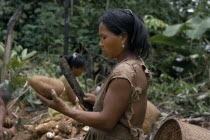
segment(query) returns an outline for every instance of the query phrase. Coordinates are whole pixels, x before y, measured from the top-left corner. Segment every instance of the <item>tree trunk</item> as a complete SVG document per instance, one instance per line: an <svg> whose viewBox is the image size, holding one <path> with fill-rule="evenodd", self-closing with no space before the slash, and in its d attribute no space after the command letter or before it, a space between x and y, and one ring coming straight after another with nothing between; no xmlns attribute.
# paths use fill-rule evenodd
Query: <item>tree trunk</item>
<svg viewBox="0 0 210 140"><path fill-rule="evenodd" d="M110 2L110 0L107 0L106 3L106 10L108 10Z"/></svg>
<svg viewBox="0 0 210 140"><path fill-rule="evenodd" d="M16 23L20 17L20 15L21 15L24 8L23 4L22 7L21 5L18 9L13 15L10 19L8 24L7 33L6 41L5 46L4 56L2 68L1 73L1 82L4 82L6 78L8 72L7 71L7 65L9 62L10 53L12 44L12 33L14 29L14 27Z"/></svg>
<svg viewBox="0 0 210 140"><path fill-rule="evenodd" d="M71 0L71 16L73 16L73 12L74 0Z"/></svg>
<svg viewBox="0 0 210 140"><path fill-rule="evenodd" d="M69 31L69 17L68 12L69 4L69 0L65 0L64 3L64 53L62 54L67 55L68 53L68 45Z"/></svg>

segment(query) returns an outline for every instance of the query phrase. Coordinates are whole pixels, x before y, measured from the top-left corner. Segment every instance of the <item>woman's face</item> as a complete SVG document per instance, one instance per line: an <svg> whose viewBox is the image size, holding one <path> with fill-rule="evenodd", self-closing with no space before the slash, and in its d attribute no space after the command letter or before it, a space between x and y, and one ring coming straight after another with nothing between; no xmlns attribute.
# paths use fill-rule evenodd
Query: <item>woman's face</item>
<svg viewBox="0 0 210 140"><path fill-rule="evenodd" d="M122 36L120 35L116 35L109 30L103 23L100 23L99 26L99 33L100 39L99 46L101 47L103 54L107 57L111 59L118 58L120 54L121 54L123 50L122 43Z"/></svg>
<svg viewBox="0 0 210 140"><path fill-rule="evenodd" d="M74 76L77 77L81 75L84 71L85 70L85 66L80 68L77 68L73 66L72 69Z"/></svg>

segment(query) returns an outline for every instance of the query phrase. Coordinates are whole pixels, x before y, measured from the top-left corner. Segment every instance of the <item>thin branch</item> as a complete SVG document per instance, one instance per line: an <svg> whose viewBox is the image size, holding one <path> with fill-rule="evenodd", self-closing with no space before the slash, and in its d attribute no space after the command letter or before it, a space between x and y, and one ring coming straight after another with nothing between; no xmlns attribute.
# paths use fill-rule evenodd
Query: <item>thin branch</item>
<svg viewBox="0 0 210 140"><path fill-rule="evenodd" d="M24 8L23 4L22 7L21 5L18 9L13 15L10 19L8 24L7 33L6 42L5 44L4 59L1 72L1 82L4 82L6 78L8 72L7 71L7 66L9 62L10 53L12 44L12 35L14 28L14 27L16 23L20 17L20 15L21 15Z"/></svg>
<svg viewBox="0 0 210 140"><path fill-rule="evenodd" d="M208 66L209 58L210 57L206 58L205 68L204 68L200 71L199 72L189 76L189 77L182 78L181 80L186 81L190 79L192 79L198 75L199 75L208 69Z"/></svg>
<svg viewBox="0 0 210 140"><path fill-rule="evenodd" d="M47 112L40 114L40 115L33 118L32 120L32 124L33 124L42 118L44 115L48 115L48 112Z"/></svg>
<svg viewBox="0 0 210 140"><path fill-rule="evenodd" d="M20 93L18 97L17 97L13 100L6 106L10 109L11 109L15 103L19 100L19 98L27 92L30 88L29 85L27 89L24 88L27 87L28 83L29 82L26 82L23 88L21 93ZM24 89L25 89L25 90L24 91Z"/></svg>
<svg viewBox="0 0 210 140"><path fill-rule="evenodd" d="M209 120L205 118L207 117L199 117L197 118L188 118L180 119L180 121L191 123L194 122L196 123L201 122L208 122Z"/></svg>

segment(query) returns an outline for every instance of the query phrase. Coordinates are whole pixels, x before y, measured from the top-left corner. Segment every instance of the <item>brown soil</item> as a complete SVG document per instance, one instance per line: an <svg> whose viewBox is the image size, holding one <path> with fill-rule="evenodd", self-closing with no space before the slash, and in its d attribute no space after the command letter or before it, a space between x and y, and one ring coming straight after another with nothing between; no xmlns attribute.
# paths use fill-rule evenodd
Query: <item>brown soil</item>
<svg viewBox="0 0 210 140"><path fill-rule="evenodd" d="M12 140L40 140L42 136L46 137L46 134L39 134L37 130L37 132L33 131L36 129L34 129L37 125L45 123L53 120L54 119L49 118L47 110L48 108L44 106L40 106L35 109L31 107L23 106L19 104L12 107L12 112L15 126L17 130L14 137L13 136ZM65 132L62 133L62 128L63 128L66 130L67 130L67 125L69 128L69 120L62 118L62 120L58 120L59 122L59 132L58 134L64 138L70 138L71 136L71 132L70 134ZM78 137L82 136L87 133L86 132L82 130L83 126L81 123L77 123L77 121L75 124L77 128L76 135L75 133L74 137ZM66 128L60 126L62 126L62 121L65 122L65 127ZM49 131L52 131L52 129L49 129ZM22 106L22 108L19 107ZM72 120L71 118L70 122Z"/></svg>

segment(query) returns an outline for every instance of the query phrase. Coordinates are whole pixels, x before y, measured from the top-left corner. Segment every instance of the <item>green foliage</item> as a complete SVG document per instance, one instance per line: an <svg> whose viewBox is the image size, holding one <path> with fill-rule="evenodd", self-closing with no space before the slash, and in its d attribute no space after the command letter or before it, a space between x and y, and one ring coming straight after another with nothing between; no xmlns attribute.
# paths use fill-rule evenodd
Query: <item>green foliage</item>
<svg viewBox="0 0 210 140"><path fill-rule="evenodd" d="M124 1L111 1L107 8L109 9L116 8L123 8L130 9L135 13L143 18L147 27L151 37L149 41L153 44L150 50L150 56L147 60L147 64L153 73L154 77L151 83L149 94L149 98L157 104L167 100L167 106L159 106L164 110L168 112L172 110L178 110L180 113L183 109L194 110L194 114L205 114L209 102L209 98L197 102L193 102L197 94L200 94L199 89L199 85L208 79L209 53L206 49L208 40L210 40L209 32L209 5L206 4L207 0L198 1L186 0L170 0L172 1L162 0L157 1L151 0L126 0ZM16 91L19 92L26 80L34 75L43 75L53 77L60 77L59 58L63 53L63 42L64 12L63 1L53 1L47 0L43 1L5 0L1 0L0 7L0 42L5 42L7 29L7 24L14 11L22 4L25 6L25 10L16 24L13 32L14 46L11 52L9 68L9 79ZM93 86L95 86L103 80L111 70L112 65L101 57L100 47L98 47L98 19L102 13L106 10L106 2L93 0L79 0L74 2L73 9L73 13L69 14L70 21L69 38L69 53L77 52L83 54L87 60L90 72L88 70L87 75L93 79L87 79L86 81L84 77L79 77L79 81L84 91L91 91ZM24 94L23 101L33 106L40 103L33 93L31 89ZM3 58L3 53L4 45L0 44L0 57ZM93 55L84 49L92 51L99 56ZM194 12L190 13L188 9L193 9ZM0 59L0 66L3 60Z"/></svg>
<svg viewBox="0 0 210 140"><path fill-rule="evenodd" d="M199 77L205 78L203 76L205 73L207 76L207 71L209 58L208 57L208 52L202 47L208 44L201 40L195 40L193 44L191 39L201 39L201 38L206 36L205 33L208 29L208 27L210 24L200 27L204 23L208 23L206 22L210 19L208 17L203 19L196 17L194 17L184 23L180 24L171 25L167 27L163 33L164 34L159 34L152 37L150 39L151 42L171 46L166 48L171 51L171 52L170 56L159 66L159 71L160 69L162 73L169 74L169 76L178 77L182 78L204 71L203 75ZM195 55L199 57L193 58L191 57ZM201 46L201 41L202 41L202 45Z"/></svg>
<svg viewBox="0 0 210 140"><path fill-rule="evenodd" d="M27 80L27 78L25 74L24 75L24 71L29 62L29 59L35 55L36 53L36 51L33 51L29 53L28 54L27 49L23 49L22 46L18 45L16 46L14 46L14 48L11 52L10 60L8 66L7 66L8 68L10 80L10 86L14 89L16 89L22 86ZM22 55L19 55L20 54Z"/></svg>
<svg viewBox="0 0 210 140"><path fill-rule="evenodd" d="M208 17L204 19L201 18L197 16L187 21L187 23L191 23L190 26L192 29L193 30L189 30L186 32L187 36L193 40L194 39L200 39L205 32L209 29L210 29L210 17Z"/></svg>
<svg viewBox="0 0 210 140"><path fill-rule="evenodd" d="M152 43L156 43L172 46L181 46L186 44L187 43L185 39L181 37L169 37L159 34L160 35L156 35L150 38L149 41L154 42Z"/></svg>
<svg viewBox="0 0 210 140"><path fill-rule="evenodd" d="M209 101L210 103L210 95L207 96L207 98L201 99L198 100L198 96L209 93L208 92L208 88L204 85L209 81L201 82L203 83L192 84L182 81L175 79L164 74L162 74L159 79L152 79L150 89L149 87L148 96L149 100L150 100L155 103L158 103L158 107L165 112L169 113L169 112L173 111L185 117L195 117L201 115L210 115L209 110L210 106Z"/></svg>
<svg viewBox="0 0 210 140"><path fill-rule="evenodd" d="M168 26L164 32L163 31L163 35L170 37L175 36L177 34L186 30L189 30L193 28L190 28L189 24L187 23L182 23L184 24L179 24Z"/></svg>
<svg viewBox="0 0 210 140"><path fill-rule="evenodd" d="M169 25L165 23L161 20L156 18L155 18L151 15L145 15L144 18L143 18L147 27L150 31L161 31L167 27Z"/></svg>
<svg viewBox="0 0 210 140"><path fill-rule="evenodd" d="M198 16L197 16L195 17L194 17L185 22L186 23L179 24L168 26L164 32L163 31L163 35L168 36L166 37L171 37L177 35L179 33L187 34L186 35L187 37L193 40L194 39L200 39L205 32L210 28L210 17L208 17L204 19L203 19Z"/></svg>

